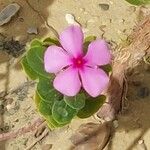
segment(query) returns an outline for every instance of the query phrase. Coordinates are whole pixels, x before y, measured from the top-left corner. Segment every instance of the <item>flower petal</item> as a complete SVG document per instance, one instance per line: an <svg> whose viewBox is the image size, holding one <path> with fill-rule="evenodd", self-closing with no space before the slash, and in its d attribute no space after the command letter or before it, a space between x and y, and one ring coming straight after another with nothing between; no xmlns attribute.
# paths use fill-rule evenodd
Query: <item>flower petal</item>
<svg viewBox="0 0 150 150"><path fill-rule="evenodd" d="M88 65L105 65L110 63L111 61L111 54L109 49L108 48L107 43L103 40L96 40L91 43L90 44L88 48L88 51L84 58L86 59L84 60L87 60Z"/></svg>
<svg viewBox="0 0 150 150"><path fill-rule="evenodd" d="M60 47L56 46L49 46L46 51L44 55L44 66L46 71L50 73L56 73L62 69L63 68L69 65L70 64L71 64L70 58L68 54Z"/></svg>
<svg viewBox="0 0 150 150"><path fill-rule="evenodd" d="M103 90L106 90L104 89L108 86L109 80L109 78L104 71L98 68L96 68L84 67L84 69L79 71L81 78L83 86L83 87L87 92L87 93L93 97L96 97L101 94Z"/></svg>
<svg viewBox="0 0 150 150"><path fill-rule="evenodd" d="M80 27L79 26L75 26L73 25L69 27L63 31L60 35L60 42L64 49L69 53L75 57L77 57L83 54L82 50L83 40L83 33Z"/></svg>
<svg viewBox="0 0 150 150"><path fill-rule="evenodd" d="M56 90L57 90L63 94L69 96L74 96L79 92L81 87L81 83L79 77L78 70L73 68L74 67L70 67L65 70L59 73L54 80L53 84Z"/></svg>

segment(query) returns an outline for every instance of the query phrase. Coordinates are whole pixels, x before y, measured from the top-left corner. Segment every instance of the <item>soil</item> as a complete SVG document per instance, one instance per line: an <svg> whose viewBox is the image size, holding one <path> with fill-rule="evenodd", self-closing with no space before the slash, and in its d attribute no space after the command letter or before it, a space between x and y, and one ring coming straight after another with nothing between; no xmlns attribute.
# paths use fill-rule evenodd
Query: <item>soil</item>
<svg viewBox="0 0 150 150"><path fill-rule="evenodd" d="M0 110L0 132L6 132L18 129L33 122L39 116L34 105L33 99L35 86L34 82L28 80L21 68L20 63L21 55L25 48L25 45L34 38L43 38L49 36L56 36L54 29L58 32L62 31L68 24L65 18L66 13L74 15L77 22L83 26L85 36L94 35L100 38L105 38L110 44L113 52L116 53L119 45L124 44L134 27L141 18L141 7L136 7L127 3L126 1L122 0L117 1L115 0L94 0L90 1L86 0L32 0L0 0L0 11L9 4L14 2L18 3L21 7L18 13L6 24L0 27ZM137 67L129 71L128 78L128 84L129 84L127 96L127 102L126 106L113 123L114 127L111 137L105 149L106 150L150 150L150 91L150 66L142 61ZM69 126L50 131L48 135L34 145L31 149L34 150L69 150L72 145L70 138L71 136L81 124L91 122L99 122L93 117L83 120L75 118ZM26 150L36 139L34 131L15 138L0 143L0 150ZM38 34L30 34L27 32L30 27L38 28ZM17 50L14 53L13 49Z"/></svg>

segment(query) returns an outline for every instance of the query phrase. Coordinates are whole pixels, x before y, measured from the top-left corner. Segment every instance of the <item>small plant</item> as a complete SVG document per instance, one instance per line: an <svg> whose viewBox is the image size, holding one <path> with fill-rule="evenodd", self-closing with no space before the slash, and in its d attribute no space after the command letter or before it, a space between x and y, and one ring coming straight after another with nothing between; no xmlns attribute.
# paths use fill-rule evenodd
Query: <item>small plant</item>
<svg viewBox="0 0 150 150"><path fill-rule="evenodd" d="M131 4L136 5L141 5L150 4L150 0L125 0Z"/></svg>
<svg viewBox="0 0 150 150"><path fill-rule="evenodd" d="M109 73L111 70L110 62L111 64L111 55L106 42L103 40L99 40L92 36L88 37L83 40L83 32L79 26L70 26L62 32L59 39L53 39L49 37L43 40L34 39L30 44L25 55L22 59L22 66L24 70L30 79L37 81L37 85L35 95L35 102L38 110L41 115L45 118L47 123L50 128L60 127L70 123L72 119L76 116L80 118L85 118L89 117L95 113L101 107L105 100L105 96L100 94L107 88L109 81Z"/></svg>

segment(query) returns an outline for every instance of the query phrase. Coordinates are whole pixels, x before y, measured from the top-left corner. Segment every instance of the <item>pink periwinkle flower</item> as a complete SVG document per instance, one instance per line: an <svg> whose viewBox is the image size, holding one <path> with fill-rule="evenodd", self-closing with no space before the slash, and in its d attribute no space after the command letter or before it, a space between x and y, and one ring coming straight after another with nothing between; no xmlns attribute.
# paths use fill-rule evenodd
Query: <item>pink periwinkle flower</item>
<svg viewBox="0 0 150 150"><path fill-rule="evenodd" d="M96 40L90 43L88 47L88 50L86 54L83 53L83 33L80 27L78 26L72 26L74 25L70 26L66 29L60 34L60 42L62 46L63 47L55 46L49 46L46 51L44 55L44 65L45 69L47 72L56 74L56 76L53 82L53 84L54 88L63 94L69 96L74 96L80 91L81 87L90 95L93 97L95 97L101 94L103 90L107 88L109 82L109 78L107 74L101 69L100 70L100 66L108 64L111 62L111 54L108 48L107 43L103 40Z"/></svg>

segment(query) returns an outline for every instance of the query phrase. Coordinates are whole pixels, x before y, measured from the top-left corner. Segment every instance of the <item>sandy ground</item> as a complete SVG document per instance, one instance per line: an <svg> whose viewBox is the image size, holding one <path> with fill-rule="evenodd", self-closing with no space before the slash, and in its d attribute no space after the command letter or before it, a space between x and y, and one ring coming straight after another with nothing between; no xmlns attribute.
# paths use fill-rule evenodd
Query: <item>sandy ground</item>
<svg viewBox="0 0 150 150"><path fill-rule="evenodd" d="M1 27L0 28L0 43L5 36L5 40L9 40L12 38L21 42L19 43L25 44L35 37L39 37L41 38L49 36L55 36L50 28L45 24L47 24L53 27L59 32L65 28L68 25L65 19L65 14L69 13L74 15L76 19L82 26L85 32L85 36L91 35L95 35L100 38L105 38L112 46L112 50L116 51L115 47L124 41L131 32L139 17L139 7L135 7L122 0L117 1L115 0L51 0L29 0L30 4L25 1L27 0L0 0L0 11L7 5L13 2L17 2L21 7L20 11L9 23ZM110 141L105 149L108 150L150 150L150 117L150 96L149 92L150 88L150 72L147 65L143 63L133 70L133 72L129 77L129 88L127 97L128 99L128 106L123 113L118 116L118 126L115 126L115 132L113 132ZM32 98L33 98L35 84L27 79L20 67L19 62L20 58L15 58L0 51L0 92L7 90L9 94L7 96L7 104L11 103L12 107L7 111L1 113L0 122L1 130L5 132L17 129L31 122L38 117ZM92 117L84 120L74 119L70 126L55 130L49 133L49 135L35 145L31 150L44 150L43 146L46 144L52 144L52 150L68 150L71 144L69 139L72 133L84 122L96 122ZM15 139L6 141L0 143L0 150L24 150L35 140L34 133L28 133ZM38 27L38 35L32 35L27 33L28 27ZM98 4L105 3L109 4L109 10L103 10ZM144 87L147 89L146 94L141 93ZM1 97L0 101L1 103L5 100Z"/></svg>

